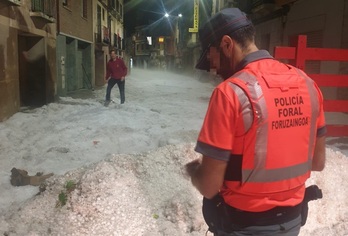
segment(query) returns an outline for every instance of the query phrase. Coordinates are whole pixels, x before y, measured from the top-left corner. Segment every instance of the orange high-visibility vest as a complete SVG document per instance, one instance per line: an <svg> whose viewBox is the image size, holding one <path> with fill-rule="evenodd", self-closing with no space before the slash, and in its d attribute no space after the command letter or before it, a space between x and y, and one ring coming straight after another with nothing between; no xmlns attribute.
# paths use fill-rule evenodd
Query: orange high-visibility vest
<svg viewBox="0 0 348 236"><path fill-rule="evenodd" d="M311 166L315 143L317 127L317 117L319 117L320 105L318 94L318 89L314 82L301 71L290 65L287 73L273 73L257 67L263 64L257 62L249 64L227 81L235 92L240 100L245 99L245 93L250 101L253 117L246 112L242 117L246 134L236 134L232 150L232 160L234 155L242 155L241 172L241 180L227 178L235 170L234 166L228 166L223 188L221 194L229 205L247 211L262 211L270 209L272 205L296 205L301 202L304 194L305 182L310 176ZM274 63L274 60L265 60L261 63ZM230 161L231 165L235 163Z"/></svg>

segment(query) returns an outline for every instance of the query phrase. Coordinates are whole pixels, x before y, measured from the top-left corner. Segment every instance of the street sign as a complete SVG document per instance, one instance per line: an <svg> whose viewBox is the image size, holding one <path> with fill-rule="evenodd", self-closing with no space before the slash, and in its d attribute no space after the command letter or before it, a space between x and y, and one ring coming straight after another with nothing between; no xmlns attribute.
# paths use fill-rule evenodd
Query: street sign
<svg viewBox="0 0 348 236"><path fill-rule="evenodd" d="M193 33L197 33L198 32L199 24L199 0L194 0L194 11L193 24L193 28L189 28L189 32Z"/></svg>

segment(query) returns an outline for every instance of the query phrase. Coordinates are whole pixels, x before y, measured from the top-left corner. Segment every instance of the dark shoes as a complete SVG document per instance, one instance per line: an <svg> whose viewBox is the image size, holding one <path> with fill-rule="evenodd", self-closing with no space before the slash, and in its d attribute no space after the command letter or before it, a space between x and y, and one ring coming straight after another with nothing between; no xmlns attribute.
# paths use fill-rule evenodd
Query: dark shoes
<svg viewBox="0 0 348 236"><path fill-rule="evenodd" d="M110 103L111 102L115 102L112 100L105 100L104 105L106 108ZM123 101L119 104L124 104L124 101Z"/></svg>
<svg viewBox="0 0 348 236"><path fill-rule="evenodd" d="M109 105L111 101L109 100L105 100L104 105L105 106L107 107Z"/></svg>

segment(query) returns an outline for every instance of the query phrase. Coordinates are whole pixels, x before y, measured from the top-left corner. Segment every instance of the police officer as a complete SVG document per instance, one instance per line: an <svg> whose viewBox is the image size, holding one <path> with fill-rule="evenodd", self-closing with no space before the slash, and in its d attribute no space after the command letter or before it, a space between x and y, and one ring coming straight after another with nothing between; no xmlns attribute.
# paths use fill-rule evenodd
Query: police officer
<svg viewBox="0 0 348 236"><path fill-rule="evenodd" d="M242 11L236 8L229 8L217 13L205 23L199 32L200 40L203 52L195 68L203 70L213 70L225 80L215 88L212 94L202 128L199 135L195 151L201 153L203 157L186 164L186 169L191 178L192 183L204 197L203 204L203 213L210 230L216 235L298 235L301 227L301 212L306 180L310 177L310 172L323 170L325 163L325 135L326 131L323 107L323 97L317 85L302 71L294 67L275 60L267 51L258 49L254 42L255 32L253 24Z"/></svg>

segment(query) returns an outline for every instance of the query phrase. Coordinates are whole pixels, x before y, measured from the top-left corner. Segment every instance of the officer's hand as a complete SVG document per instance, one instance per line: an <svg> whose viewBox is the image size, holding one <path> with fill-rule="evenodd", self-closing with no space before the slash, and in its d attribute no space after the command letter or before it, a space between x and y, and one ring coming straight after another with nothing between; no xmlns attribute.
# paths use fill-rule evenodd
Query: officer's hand
<svg viewBox="0 0 348 236"><path fill-rule="evenodd" d="M125 79L125 77L121 77L121 81L124 81Z"/></svg>
<svg viewBox="0 0 348 236"><path fill-rule="evenodd" d="M186 164L185 167L187 174L190 176L194 175L196 171L201 164L201 158L197 158L199 159L196 159Z"/></svg>

